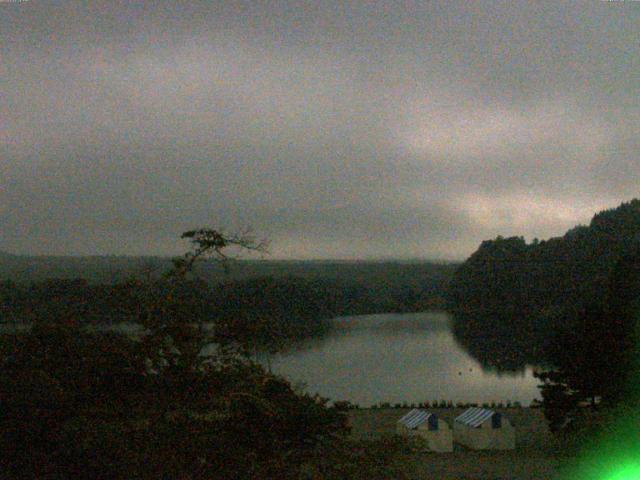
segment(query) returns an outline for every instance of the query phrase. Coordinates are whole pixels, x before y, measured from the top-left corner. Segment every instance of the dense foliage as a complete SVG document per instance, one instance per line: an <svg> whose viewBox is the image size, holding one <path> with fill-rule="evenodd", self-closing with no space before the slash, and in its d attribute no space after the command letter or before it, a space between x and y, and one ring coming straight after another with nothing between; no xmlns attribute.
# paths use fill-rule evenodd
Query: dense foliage
<svg viewBox="0 0 640 480"><path fill-rule="evenodd" d="M550 361L549 349L555 341L555 334L558 329L577 322L586 308L606 310L608 301L610 280L617 263L640 239L640 200L636 199L611 210L600 212L594 216L589 226L579 226L569 231L562 237L527 244L522 237L501 238L483 242L478 249L455 273L450 286L449 295L450 308L455 316L455 328L457 337L475 356L485 363L505 368L518 368L527 363L544 364Z"/></svg>
<svg viewBox="0 0 640 480"><path fill-rule="evenodd" d="M195 250L178 260L160 283L135 281L114 286L108 293L100 289L93 291L84 282L42 284L27 293L5 284L5 305L10 309L22 301L21 295L38 293L46 299L30 310L31 329L3 333L0 338L0 465L2 478L31 479L238 479L373 478L398 478L390 461L380 464L377 459L390 457L402 444L389 448L349 441L345 405L329 406L324 399L295 392L287 381L267 372L237 350L219 344L205 353L204 346L211 346L210 334L201 322L201 308L205 308L199 282L187 281L185 276L199 256L222 249L234 241L203 229L192 234ZM123 312L144 329L138 336L87 330L87 317L101 304L119 303Z"/></svg>
<svg viewBox="0 0 640 480"><path fill-rule="evenodd" d="M0 413L0 459L5 478L109 478L118 479L141 478L297 478L297 467L313 457L315 449L347 434L345 415L336 407L328 407L324 400L294 392L286 381L265 372L257 365L236 355L220 354L198 366L176 363L154 370L148 369L148 358L141 344L117 334L88 334L73 325L36 326L32 332L3 338L0 377L3 409Z"/></svg>
<svg viewBox="0 0 640 480"><path fill-rule="evenodd" d="M593 409L600 406L608 408L637 398L635 387L639 373L638 356L640 317L640 242L618 261L611 278L605 305L590 304L566 318L565 323L558 327L547 350L555 369L538 374L542 383L543 406L552 431L577 429L584 423L576 420L585 415L582 407L588 402Z"/></svg>
<svg viewBox="0 0 640 480"><path fill-rule="evenodd" d="M211 285L231 283L241 285L247 281L264 281L289 283L295 281L329 291L332 295L346 298L337 307L341 312L352 313L420 311L432 307L443 307L447 285L458 264L422 261L301 261L236 259L230 264L233 268L227 269L218 262L204 261L194 265L193 275ZM172 266L169 259L158 257L120 257L116 256L62 257L13 255L0 252L0 281L9 280L24 287L53 279L72 281L82 277L90 285L110 285L124 282L133 277L143 277L157 280L162 278L162 273Z"/></svg>
<svg viewBox="0 0 640 480"><path fill-rule="evenodd" d="M450 293L451 305L455 313L457 337L483 362L514 369L528 362L548 367L539 374L545 415L553 431L568 431L584 428L585 406L610 408L633 397L629 392L629 385L635 384L639 368L634 362L637 357L640 304L640 200L634 200L619 207L596 214L588 227L576 227L560 238L529 244L517 237L486 242L465 262L454 276Z"/></svg>
<svg viewBox="0 0 640 480"><path fill-rule="evenodd" d="M192 275L178 287L173 287L172 293L179 301L172 307L202 322L216 322L216 341L227 344L236 343L251 351L263 349L276 350L283 348L300 339L324 334L328 328L328 319L341 315L417 311L443 306L444 293L452 268L447 265L437 266L417 278L425 281L425 285L418 285L415 278L398 270L396 265L367 279L366 274L370 266L365 265L357 276L349 279L342 274L332 277L325 271L322 275L250 277L223 282L207 282L202 275ZM0 317L2 322L30 323L50 310L73 309L82 322L94 324L109 324L135 321L140 301L152 294L156 296L168 288L168 279L154 275L141 279L129 279L108 284L96 284L83 279L51 279L28 284L6 281L0 284Z"/></svg>

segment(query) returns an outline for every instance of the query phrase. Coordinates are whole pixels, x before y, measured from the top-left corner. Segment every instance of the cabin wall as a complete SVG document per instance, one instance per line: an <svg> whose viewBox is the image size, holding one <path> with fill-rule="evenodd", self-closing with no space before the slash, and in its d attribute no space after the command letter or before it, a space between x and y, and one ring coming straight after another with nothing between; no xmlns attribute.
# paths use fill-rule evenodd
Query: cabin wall
<svg viewBox="0 0 640 480"><path fill-rule="evenodd" d="M454 441L474 450L510 450L515 449L515 428L503 418L502 428L497 429L493 429L491 425L491 421L484 422L479 428L474 428L463 425L459 423L454 423Z"/></svg>
<svg viewBox="0 0 640 480"><path fill-rule="evenodd" d="M411 437L419 437L425 441L428 451L437 452L453 452L453 433L446 421L438 418L438 430L434 431L429 430L426 423L413 430L408 429L405 425L398 423L396 426L396 431L399 435Z"/></svg>

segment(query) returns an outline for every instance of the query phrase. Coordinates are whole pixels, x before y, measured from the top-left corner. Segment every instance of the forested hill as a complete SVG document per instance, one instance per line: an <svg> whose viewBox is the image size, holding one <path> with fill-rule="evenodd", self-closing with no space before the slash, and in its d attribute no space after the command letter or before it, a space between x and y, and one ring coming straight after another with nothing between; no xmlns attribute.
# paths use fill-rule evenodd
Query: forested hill
<svg viewBox="0 0 640 480"><path fill-rule="evenodd" d="M635 199L616 208L597 213L588 226L578 226L568 231L564 236L527 244L523 237L499 238L484 242L457 270L450 285L449 306L455 317L455 328L458 339L484 363L517 368L528 362L545 362L545 346L563 323L571 322L583 308L596 306L605 307L611 275L622 256L640 243L640 199Z"/></svg>
<svg viewBox="0 0 640 480"><path fill-rule="evenodd" d="M455 263L424 260L407 261L399 260L370 261L362 260L258 260L240 259L229 262L226 270L218 261L202 262L197 265L195 273L201 278L210 283L251 279L262 277L303 277L309 279L319 279L397 284L413 284L418 285L429 279L436 277L449 277L459 264ZM171 258L156 256L120 256L112 255L90 256L36 256L11 254L0 250L0 281L9 280L17 283L28 284L54 278L68 280L82 278L92 284L107 284L125 280L133 276L150 274L153 278L160 278L161 274L171 267Z"/></svg>
<svg viewBox="0 0 640 480"><path fill-rule="evenodd" d="M340 302L339 312L352 314L390 312L418 311L430 308L444 308L446 293L450 279L458 264L426 261L351 261L238 260L229 262L226 269L217 261L203 262L197 264L194 275L211 286L232 283L239 292L245 288L252 290L256 284L297 284L301 288L310 288L331 291L333 296L344 297ZM69 281L82 279L92 286L112 285L124 282L133 277L158 280L171 266L171 259L164 257L97 256L81 257L11 255L0 251L0 282L9 281L23 287L52 280Z"/></svg>
<svg viewBox="0 0 640 480"><path fill-rule="evenodd" d="M235 341L252 347L255 342L278 346L289 341L323 333L328 327L327 320L336 316L392 312L412 312L444 308L448 284L457 265L427 262L245 261L230 262L228 275L219 263L210 262L198 264L196 274L175 299L193 317L208 322L217 322L217 332L227 341ZM146 257L26 257L5 255L0 261L0 322L16 322L31 323L33 319L56 315L76 318L81 323L109 323L136 320L122 307L136 302L131 299L144 293L133 278L160 289L164 288L161 275L171 265L168 259Z"/></svg>

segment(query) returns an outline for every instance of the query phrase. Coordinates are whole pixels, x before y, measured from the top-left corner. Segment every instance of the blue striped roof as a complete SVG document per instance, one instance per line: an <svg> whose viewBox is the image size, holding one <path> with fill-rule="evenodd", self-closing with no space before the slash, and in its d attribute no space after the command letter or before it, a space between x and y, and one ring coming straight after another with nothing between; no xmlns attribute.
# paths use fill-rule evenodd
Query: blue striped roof
<svg viewBox="0 0 640 480"><path fill-rule="evenodd" d="M413 409L397 421L403 424L409 429L413 429L427 422L429 418L432 414L423 410L419 409Z"/></svg>
<svg viewBox="0 0 640 480"><path fill-rule="evenodd" d="M493 416L495 412L491 410L486 409L477 407L474 407L467 410L455 419L455 421L471 427L478 427L485 421Z"/></svg>

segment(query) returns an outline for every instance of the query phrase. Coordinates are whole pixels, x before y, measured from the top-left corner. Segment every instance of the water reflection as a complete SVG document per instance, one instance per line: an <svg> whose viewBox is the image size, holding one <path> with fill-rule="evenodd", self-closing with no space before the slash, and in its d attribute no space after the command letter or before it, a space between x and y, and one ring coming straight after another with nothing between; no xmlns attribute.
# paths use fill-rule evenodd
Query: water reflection
<svg viewBox="0 0 640 480"><path fill-rule="evenodd" d="M308 391L336 400L347 400L366 406L381 402L400 403L419 403L445 400L482 403L517 401L526 406L539 395L532 367L519 364L518 368L506 371L481 364L476 358L483 358L475 353L472 357L453 335L451 318L445 313L430 312L414 314L386 314L336 318L326 336L300 342L284 353L258 358L276 373L284 375L295 384L304 383ZM94 331L116 331L137 337L144 333L143 327L134 322L86 327ZM30 325L3 325L5 333L30 328Z"/></svg>
<svg viewBox="0 0 640 480"><path fill-rule="evenodd" d="M334 320L335 327L322 339L308 341L294 350L271 356L269 364L274 372L284 375L294 382L305 382L308 390L336 400L349 400L365 406L383 401L416 403L443 399L458 402L497 402L518 401L525 405L538 396L537 381L533 376L531 366L517 371L505 372L484 368L458 345L451 331L451 322L447 313L420 313L416 314L389 314L339 318Z"/></svg>

